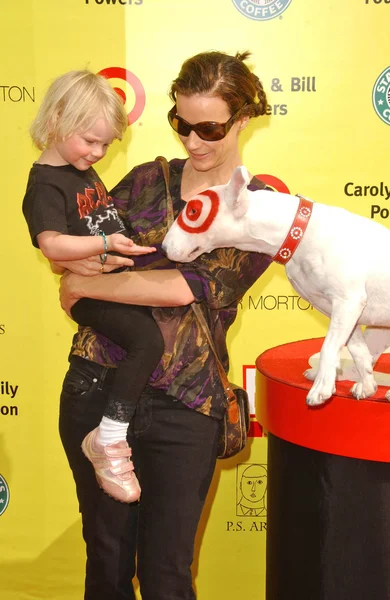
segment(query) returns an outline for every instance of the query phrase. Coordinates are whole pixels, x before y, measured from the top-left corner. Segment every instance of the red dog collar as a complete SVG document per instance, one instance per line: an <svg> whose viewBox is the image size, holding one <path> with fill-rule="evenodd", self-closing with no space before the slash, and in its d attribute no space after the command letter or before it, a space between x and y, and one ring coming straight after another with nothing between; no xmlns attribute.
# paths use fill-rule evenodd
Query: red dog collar
<svg viewBox="0 0 390 600"><path fill-rule="evenodd" d="M273 257L273 261L284 265L291 259L301 240L308 225L312 212L313 203L312 201L297 194L297 195L300 200L299 205L294 220L286 237L278 252Z"/></svg>

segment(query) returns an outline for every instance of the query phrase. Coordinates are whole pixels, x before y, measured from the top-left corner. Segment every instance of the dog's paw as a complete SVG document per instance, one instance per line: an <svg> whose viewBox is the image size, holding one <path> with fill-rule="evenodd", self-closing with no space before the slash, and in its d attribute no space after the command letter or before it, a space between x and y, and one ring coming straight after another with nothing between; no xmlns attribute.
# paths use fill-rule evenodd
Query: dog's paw
<svg viewBox="0 0 390 600"><path fill-rule="evenodd" d="M336 391L336 387L334 377L330 376L329 373L324 373L321 377L318 373L316 380L312 386L306 398L306 403L310 406L319 406L325 403Z"/></svg>
<svg viewBox="0 0 390 600"><path fill-rule="evenodd" d="M374 381L373 383L369 382L364 383L362 382L356 382L352 387L350 391L354 397L358 400L370 397L377 391L377 385Z"/></svg>
<svg viewBox="0 0 390 600"><path fill-rule="evenodd" d="M325 403L326 401L330 396L325 397L321 395L312 395L308 394L306 398L306 404L309 406L319 406Z"/></svg>
<svg viewBox="0 0 390 600"><path fill-rule="evenodd" d="M303 374L305 378L311 381L314 381L316 377L318 370L314 368L310 368L310 369L305 370Z"/></svg>
<svg viewBox="0 0 390 600"><path fill-rule="evenodd" d="M330 393L325 390L327 389L320 390L316 389L315 390L313 386L306 398L307 405L312 406L319 406L323 404L334 394L336 390L335 385Z"/></svg>

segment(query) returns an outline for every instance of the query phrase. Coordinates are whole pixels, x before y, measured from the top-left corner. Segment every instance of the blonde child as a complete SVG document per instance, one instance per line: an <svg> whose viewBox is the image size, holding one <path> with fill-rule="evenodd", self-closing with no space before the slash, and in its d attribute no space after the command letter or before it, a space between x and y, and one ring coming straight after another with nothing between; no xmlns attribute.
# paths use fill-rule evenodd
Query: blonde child
<svg viewBox="0 0 390 600"><path fill-rule="evenodd" d="M23 203L23 210L33 244L51 261L73 261L99 255L103 274L108 253L113 251L123 256L152 253L155 248L137 246L131 239L104 185L92 166L106 155L106 151L114 139L121 139L127 125L127 119L122 102L105 78L86 70L69 72L56 79L49 88L30 130L33 141L42 152L39 158L32 166ZM94 467L97 480L105 492L118 500L128 503L139 500L140 488L131 459L131 449L126 440L129 423L134 414L138 399L163 352L163 342L161 333L148 308L83 298L72 307L71 316L78 324L91 327L123 348L127 356L118 363L107 406L99 425L84 438L81 448Z"/></svg>

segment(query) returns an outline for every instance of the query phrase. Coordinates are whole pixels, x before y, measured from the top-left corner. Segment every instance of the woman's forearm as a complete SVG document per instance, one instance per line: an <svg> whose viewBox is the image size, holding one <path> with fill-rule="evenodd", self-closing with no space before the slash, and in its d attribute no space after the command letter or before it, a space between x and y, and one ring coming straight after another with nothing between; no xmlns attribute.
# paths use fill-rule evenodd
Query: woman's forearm
<svg viewBox="0 0 390 600"><path fill-rule="evenodd" d="M181 306L187 305L195 300L191 290L182 274L177 269L169 270L134 271L87 277L81 277L73 274L63 276L61 295L62 304L65 310L79 298L84 297L128 304L142 305L156 307Z"/></svg>

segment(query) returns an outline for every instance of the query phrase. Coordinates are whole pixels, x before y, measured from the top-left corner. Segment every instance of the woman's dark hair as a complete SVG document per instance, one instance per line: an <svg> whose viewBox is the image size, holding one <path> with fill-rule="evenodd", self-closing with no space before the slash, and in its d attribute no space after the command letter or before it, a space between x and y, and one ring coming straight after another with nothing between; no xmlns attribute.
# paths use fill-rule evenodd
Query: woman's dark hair
<svg viewBox="0 0 390 600"><path fill-rule="evenodd" d="M242 107L241 116L255 117L265 114L267 107L266 95L259 78L243 63L252 55L248 51L231 56L225 53L215 51L199 53L188 59L183 63L178 77L172 83L169 96L176 104L177 93L187 96L195 94L201 94L221 97L228 105L232 115Z"/></svg>

